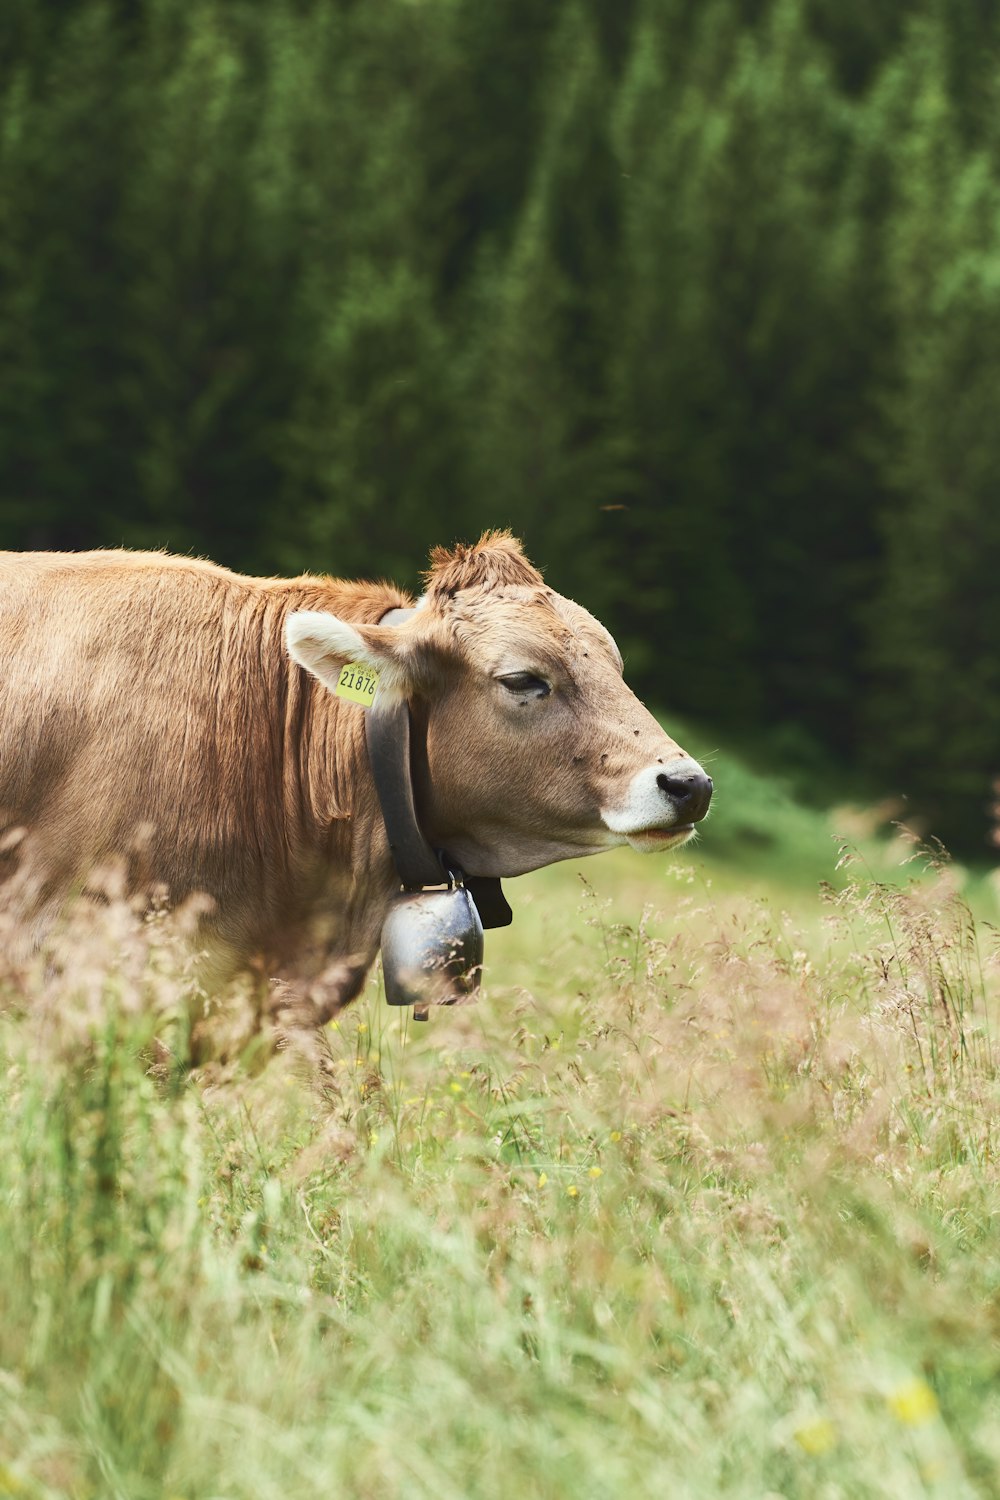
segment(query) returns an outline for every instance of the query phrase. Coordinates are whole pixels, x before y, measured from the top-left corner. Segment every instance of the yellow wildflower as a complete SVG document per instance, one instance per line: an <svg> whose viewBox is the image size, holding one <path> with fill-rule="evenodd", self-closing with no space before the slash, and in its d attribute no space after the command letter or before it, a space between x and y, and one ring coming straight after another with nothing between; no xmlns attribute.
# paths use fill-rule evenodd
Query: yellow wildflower
<svg viewBox="0 0 1000 1500"><path fill-rule="evenodd" d="M934 1392L924 1380L916 1377L903 1383L887 1396L887 1403L894 1416L902 1423L909 1426L921 1426L932 1420L938 1414L938 1403Z"/></svg>
<svg viewBox="0 0 1000 1500"><path fill-rule="evenodd" d="M576 1185L570 1185L567 1189L567 1195L574 1198L578 1196L579 1190Z"/></svg>
<svg viewBox="0 0 1000 1500"><path fill-rule="evenodd" d="M543 1171L538 1175L537 1184L538 1188L543 1188L546 1184L548 1180L547 1173Z"/></svg>
<svg viewBox="0 0 1000 1500"><path fill-rule="evenodd" d="M621 1141L622 1135L620 1131L615 1130L610 1133L610 1142L617 1143Z"/></svg>
<svg viewBox="0 0 1000 1500"><path fill-rule="evenodd" d="M595 1165L589 1168L589 1176L592 1178L599 1178L602 1174L602 1167Z"/></svg>
<svg viewBox="0 0 1000 1500"><path fill-rule="evenodd" d="M802 1425L794 1433L795 1439L804 1452L811 1456L820 1456L830 1451L836 1442L836 1431L832 1422L828 1419L820 1417Z"/></svg>

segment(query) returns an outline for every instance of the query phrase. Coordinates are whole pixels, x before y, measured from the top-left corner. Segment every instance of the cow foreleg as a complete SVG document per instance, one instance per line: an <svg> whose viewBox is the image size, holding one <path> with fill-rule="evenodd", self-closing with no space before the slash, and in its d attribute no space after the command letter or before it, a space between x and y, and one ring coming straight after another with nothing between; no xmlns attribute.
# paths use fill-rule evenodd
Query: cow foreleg
<svg viewBox="0 0 1000 1500"><path fill-rule="evenodd" d="M328 968L309 986L308 993L316 1013L316 1024L323 1025L336 1017L339 1012L359 995L374 959L374 954L369 957L339 961Z"/></svg>
<svg viewBox="0 0 1000 1500"><path fill-rule="evenodd" d="M272 981L268 1007L271 1019L280 1031L320 1028L335 1017L360 993L374 958L374 953L369 956L353 956L335 961L310 982L276 980Z"/></svg>

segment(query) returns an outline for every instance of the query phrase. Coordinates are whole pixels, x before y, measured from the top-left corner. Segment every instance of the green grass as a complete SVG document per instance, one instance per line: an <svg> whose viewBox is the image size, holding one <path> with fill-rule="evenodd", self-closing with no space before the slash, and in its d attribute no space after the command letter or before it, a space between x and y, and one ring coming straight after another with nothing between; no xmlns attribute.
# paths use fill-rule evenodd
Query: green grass
<svg viewBox="0 0 1000 1500"><path fill-rule="evenodd" d="M33 968L5 974L0 1032L0 1495L136 1500L297 1500L301 1497L735 1497L990 1496L1000 1494L1000 1100L995 1032L1000 987L988 884L980 880L971 916L960 871L936 870L909 884L899 846L862 839L865 863L836 868L835 828L761 780L729 767L700 853L667 862L623 854L513 882L515 928L487 936L487 989L478 1005L436 1014L425 1027L386 1007L375 981L341 1024L270 1059L219 1062L192 1076L182 1065L188 1011L199 996L166 918L138 933L116 906L78 917ZM752 854L740 828L766 831Z"/></svg>

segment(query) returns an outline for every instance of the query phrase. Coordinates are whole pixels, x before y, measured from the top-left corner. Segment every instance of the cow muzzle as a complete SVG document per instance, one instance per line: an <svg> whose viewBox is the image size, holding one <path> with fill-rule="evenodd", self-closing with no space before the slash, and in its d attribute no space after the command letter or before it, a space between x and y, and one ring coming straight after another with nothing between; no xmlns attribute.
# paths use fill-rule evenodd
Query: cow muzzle
<svg viewBox="0 0 1000 1500"><path fill-rule="evenodd" d="M676 818L692 824L703 819L709 811L713 790L713 781L699 767L697 771L689 771L682 775L659 772L656 778L657 787L672 805Z"/></svg>
<svg viewBox="0 0 1000 1500"><path fill-rule="evenodd" d="M631 779L623 805L602 810L602 818L606 826L640 852L652 852L684 843L693 835L695 824L703 819L709 811L713 789L712 780L698 763L689 757L684 757L665 766L659 763L643 770Z"/></svg>

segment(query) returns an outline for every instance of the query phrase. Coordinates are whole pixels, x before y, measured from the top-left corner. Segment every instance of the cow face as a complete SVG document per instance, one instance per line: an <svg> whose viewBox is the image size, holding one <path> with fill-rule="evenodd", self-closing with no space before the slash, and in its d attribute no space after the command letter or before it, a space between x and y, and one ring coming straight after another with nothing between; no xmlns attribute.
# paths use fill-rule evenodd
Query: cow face
<svg viewBox="0 0 1000 1500"><path fill-rule="evenodd" d="M708 810L713 785L702 768L664 732L623 681L621 656L609 632L583 608L548 589L511 537L493 534L472 547L434 553L426 594L413 618L397 626L356 625L314 612L291 615L286 631L290 652L305 668L332 684L344 660L361 660L381 672L379 692L407 695L420 730L414 775L422 825L433 845L446 849L469 875L513 876L555 861L627 844L644 853L685 843Z"/></svg>

